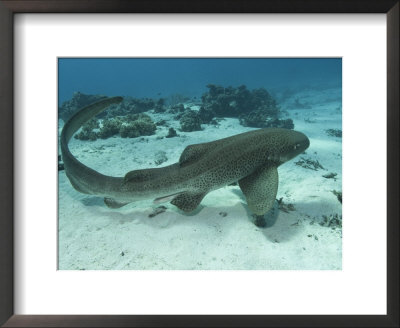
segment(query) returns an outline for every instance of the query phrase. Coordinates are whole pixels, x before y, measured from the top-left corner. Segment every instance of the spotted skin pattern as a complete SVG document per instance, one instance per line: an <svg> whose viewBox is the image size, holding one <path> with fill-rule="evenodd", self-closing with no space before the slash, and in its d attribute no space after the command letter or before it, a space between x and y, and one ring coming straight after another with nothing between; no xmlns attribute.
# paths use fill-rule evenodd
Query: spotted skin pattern
<svg viewBox="0 0 400 328"><path fill-rule="evenodd" d="M104 110L111 104L120 102L122 98L115 97L106 99L82 109L65 124L61 137L61 147L64 161L68 163L65 167L66 173L72 184L78 191L104 197L106 205L112 208L118 208L133 201L151 198L165 199L172 198L171 203L186 212L194 211L207 193L238 181L239 185L245 196L251 211L258 215L266 213L272 206L276 196L278 185L278 176L277 167L301 153L309 147L309 140L303 133L287 129L273 128L255 130L210 142L187 146L183 152L178 162L165 167L129 171L124 178L105 176L87 167L81 163L69 152L68 143L71 136L87 121L98 113Z"/></svg>

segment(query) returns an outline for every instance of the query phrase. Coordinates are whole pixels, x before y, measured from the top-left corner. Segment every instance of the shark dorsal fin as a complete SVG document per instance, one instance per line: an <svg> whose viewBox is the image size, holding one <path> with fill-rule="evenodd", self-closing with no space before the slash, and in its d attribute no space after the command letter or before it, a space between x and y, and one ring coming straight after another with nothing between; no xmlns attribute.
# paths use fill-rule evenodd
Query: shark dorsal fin
<svg viewBox="0 0 400 328"><path fill-rule="evenodd" d="M206 153L210 151L216 147L215 143L211 142L207 143L197 144L187 146L182 153L180 157L179 162L180 166L183 166L191 163L198 160Z"/></svg>
<svg viewBox="0 0 400 328"><path fill-rule="evenodd" d="M178 169L179 169L179 163L176 163L171 165L159 168L154 168L134 170L130 171L126 173L124 179L123 184L130 183L138 183L156 179L169 174L173 172Z"/></svg>
<svg viewBox="0 0 400 328"><path fill-rule="evenodd" d="M129 182L141 182L149 180L159 176L159 173L157 169L142 169L138 170L134 170L127 173L126 174L124 178L124 183Z"/></svg>

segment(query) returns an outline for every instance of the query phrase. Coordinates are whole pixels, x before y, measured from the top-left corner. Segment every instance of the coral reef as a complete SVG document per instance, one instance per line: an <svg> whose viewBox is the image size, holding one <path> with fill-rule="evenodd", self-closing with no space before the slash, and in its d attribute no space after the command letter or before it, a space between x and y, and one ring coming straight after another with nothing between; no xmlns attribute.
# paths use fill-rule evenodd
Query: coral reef
<svg viewBox="0 0 400 328"><path fill-rule="evenodd" d="M283 119L273 118L272 115L276 115L267 111L253 111L247 114L244 114L239 117L240 123L241 125L249 127L263 128L272 127L281 128L294 129L294 124L292 119Z"/></svg>
<svg viewBox="0 0 400 328"><path fill-rule="evenodd" d="M198 113L202 124L209 124L213 121L215 114L211 109L205 109L202 105Z"/></svg>
<svg viewBox="0 0 400 328"><path fill-rule="evenodd" d="M169 114L170 113L175 113L173 114L179 113L183 113L185 110L185 108L183 104L181 103L173 105L168 109Z"/></svg>
<svg viewBox="0 0 400 328"><path fill-rule="evenodd" d="M183 103L189 100L190 98L181 94L177 93L176 93L168 96L167 100L168 104L172 107L172 106L177 105L181 103Z"/></svg>
<svg viewBox="0 0 400 328"><path fill-rule="evenodd" d="M212 84L207 85L208 91L202 95L202 106L199 112L201 119L203 123L210 123L213 117L239 117L241 125L252 127L268 127L267 120L278 119L279 113L279 108L275 100L266 89L262 88L255 89L250 92L244 84L236 88L229 86L228 88Z"/></svg>
<svg viewBox="0 0 400 328"><path fill-rule="evenodd" d="M98 117L112 118L118 116L123 116L131 114L136 114L144 112L153 109L156 111L161 112L164 110L162 97L157 102L152 99L148 98L142 98L124 97L124 100L118 105L114 105L105 111L100 113Z"/></svg>
<svg viewBox="0 0 400 328"><path fill-rule="evenodd" d="M118 134L124 138L133 138L143 136L153 135L157 129L156 125L149 116L143 113L132 114L121 117L117 117L112 119L103 119L100 126L96 119L93 119L84 125L79 133L75 135L75 138L82 140L95 140L99 138L105 139Z"/></svg>
<svg viewBox="0 0 400 328"><path fill-rule="evenodd" d="M288 129L294 129L294 124L292 119L276 119L278 118L274 119L267 120L266 125L266 127L285 128Z"/></svg>
<svg viewBox="0 0 400 328"><path fill-rule="evenodd" d="M92 130L97 129L99 128L99 124L97 119L92 119L83 125L81 131L74 136L74 138L81 140L89 140L93 141L97 139L97 133Z"/></svg>
<svg viewBox="0 0 400 328"><path fill-rule="evenodd" d="M142 99L136 98L130 98L130 102L132 103L134 107L134 111L137 113L143 112L151 109L155 107L155 101L149 98L140 98Z"/></svg>
<svg viewBox="0 0 400 328"><path fill-rule="evenodd" d="M161 113L166 111L165 104L165 100L164 98L160 98L155 104L154 111L157 113Z"/></svg>
<svg viewBox="0 0 400 328"><path fill-rule="evenodd" d="M156 122L155 124L158 126L164 126L168 127L168 124L166 120L162 119L162 120Z"/></svg>
<svg viewBox="0 0 400 328"><path fill-rule="evenodd" d="M123 138L135 138L140 136L140 135L135 123L130 123L121 125L119 130L120 136Z"/></svg>
<svg viewBox="0 0 400 328"><path fill-rule="evenodd" d="M119 105L111 105L110 108L96 116L98 118L112 118L118 116L122 116L130 114L141 113L153 109L157 112L165 112L165 99L161 98L156 101L149 98L142 98L124 97L124 99ZM59 108L59 117L65 122L78 110L102 99L107 96L101 95L90 95L79 92L75 92L70 100L64 102Z"/></svg>
<svg viewBox="0 0 400 328"><path fill-rule="evenodd" d="M139 114L132 114L127 116L125 120L121 125L119 131L121 137L126 138L133 138L141 136L146 136L153 135L157 129L155 124L148 115L141 113Z"/></svg>
<svg viewBox="0 0 400 328"><path fill-rule="evenodd" d="M181 116L180 120L181 130L185 132L200 131L201 129L201 120L199 115L198 112L192 110L188 110Z"/></svg>
<svg viewBox="0 0 400 328"><path fill-rule="evenodd" d="M80 92L74 92L72 97L70 100L63 102L61 106L59 107L58 112L59 118L60 118L65 122L79 109L89 105L102 99L106 97L103 95L90 95L84 94Z"/></svg>
<svg viewBox="0 0 400 328"><path fill-rule="evenodd" d="M261 110L269 110L271 113L278 114L278 108L275 99L269 94L267 90L263 88L255 89L250 92L244 84L236 88L230 86L225 88L214 84L207 85L208 93L203 94L201 100L202 98L203 107L206 109L212 110L216 116L231 117L237 117L243 113Z"/></svg>
<svg viewBox="0 0 400 328"><path fill-rule="evenodd" d="M244 126L261 128L266 127L266 120L270 117L266 112L260 111L252 111L246 114L241 114L239 117L240 124Z"/></svg>
<svg viewBox="0 0 400 328"><path fill-rule="evenodd" d="M122 123L122 121L119 117L114 119L105 119L102 121L102 125L98 133L97 132L97 137L104 139L111 137L118 134Z"/></svg>

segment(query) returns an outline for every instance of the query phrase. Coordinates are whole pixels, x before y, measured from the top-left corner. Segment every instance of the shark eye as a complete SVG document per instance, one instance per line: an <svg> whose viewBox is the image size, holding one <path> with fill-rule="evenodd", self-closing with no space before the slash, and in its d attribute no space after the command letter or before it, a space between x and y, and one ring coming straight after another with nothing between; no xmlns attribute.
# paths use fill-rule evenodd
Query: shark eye
<svg viewBox="0 0 400 328"><path fill-rule="evenodd" d="M295 150L300 147L300 144L295 144L293 148L295 149L293 150Z"/></svg>

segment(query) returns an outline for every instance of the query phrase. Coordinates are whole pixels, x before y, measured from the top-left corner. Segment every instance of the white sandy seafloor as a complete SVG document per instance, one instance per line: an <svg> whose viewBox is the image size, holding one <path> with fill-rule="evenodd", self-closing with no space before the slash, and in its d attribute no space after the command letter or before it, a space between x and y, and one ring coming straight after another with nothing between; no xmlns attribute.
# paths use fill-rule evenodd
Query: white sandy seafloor
<svg viewBox="0 0 400 328"><path fill-rule="evenodd" d="M287 213L277 209L267 217L268 226L264 228L257 227L238 186L228 186L209 193L194 213L186 214L169 203L161 204L167 207L166 211L152 217L148 217L159 204L153 204L151 200L132 203L119 209L111 209L105 206L101 198L80 193L73 189L63 170L59 172L59 270L70 270L173 269L206 270L244 269L283 270L340 270L342 266L342 229L319 225L323 215L341 214L342 206L331 190L342 191L342 158L341 138L328 136L324 130L332 128L341 129L341 112L340 89L304 91L286 99L286 106L297 97L304 103L309 103L313 109L292 108L287 110L288 116L294 120L295 130L301 131L309 137L311 144L305 155L301 155L279 167L279 186L277 199L283 198L284 203L293 204L294 210ZM165 151L168 160L157 167L175 163L187 145L214 140L251 130L240 125L238 120L232 118L221 120L220 126L204 125L202 131L185 133L178 131L179 122L174 121L171 114L150 114L155 120L168 119L170 126L175 127L180 136L173 138L158 138L167 134L168 127L158 127L156 135L141 138L127 139L116 137L92 142L71 139L70 148L73 154L86 165L104 174L123 177L128 171L158 166L154 163L155 153ZM319 161L325 169L316 170L307 169L295 164L301 156ZM321 176L332 172L337 173L336 179L328 179ZM60 132L63 123L60 119Z"/></svg>

